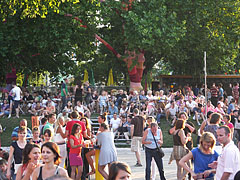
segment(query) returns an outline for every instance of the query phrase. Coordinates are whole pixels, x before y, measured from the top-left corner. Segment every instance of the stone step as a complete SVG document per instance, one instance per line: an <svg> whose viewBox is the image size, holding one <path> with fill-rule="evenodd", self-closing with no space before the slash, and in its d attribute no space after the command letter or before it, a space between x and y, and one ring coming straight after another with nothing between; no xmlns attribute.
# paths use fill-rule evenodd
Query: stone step
<svg viewBox="0 0 240 180"><path fill-rule="evenodd" d="M115 137L114 142L114 143L116 147L122 147L126 148L127 146L128 148L132 145L130 145L131 143L131 139L127 140L125 138L123 134L122 133L119 137L119 139L116 139L117 134ZM96 133L99 127L98 119L96 118L92 118L91 121L92 123L91 124L94 131ZM128 141L129 143L126 142Z"/></svg>

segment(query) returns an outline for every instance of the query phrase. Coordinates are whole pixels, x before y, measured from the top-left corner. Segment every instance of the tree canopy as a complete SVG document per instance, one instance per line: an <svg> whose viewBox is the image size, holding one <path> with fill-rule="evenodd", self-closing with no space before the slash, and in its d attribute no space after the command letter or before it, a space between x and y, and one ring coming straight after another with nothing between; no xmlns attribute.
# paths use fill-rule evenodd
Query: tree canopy
<svg viewBox="0 0 240 180"><path fill-rule="evenodd" d="M34 18L27 18L29 17L22 18L22 9L19 9L14 15L6 16L4 21L0 25L0 52L1 70L2 76L13 67L17 68L17 72L32 72L49 71L52 75L56 75L60 72L63 74L71 73L77 63L76 60L82 61L85 57L78 56L78 52L87 56L88 53L96 50L96 46L92 44L95 40L93 35L96 29L95 16L90 16L88 10L92 8L92 12L97 12L93 9L98 6L92 2L81 3L81 6L74 4L71 2L67 2L59 4L58 9L59 13L55 12L55 9L49 9L45 19L38 15ZM82 24L88 24L87 30ZM80 22L77 18L73 17L77 17L84 20Z"/></svg>
<svg viewBox="0 0 240 180"><path fill-rule="evenodd" d="M203 70L203 52L207 51L207 69L209 74L224 73L231 73L240 67L238 63L239 55L239 14L240 0L231 0L209 1L205 0L180 2L175 0L151 0L117 1L106 0L102 2L94 0L84 1L71 0L31 1L26 0L21 2L13 0L3 0L0 4L2 24L0 23L0 46L1 77L13 66L17 67L17 71L48 71L53 75L60 73L67 74L69 73L79 75L85 68L93 70L96 81L106 81L109 69L113 68L115 81L127 83L128 71L124 62L119 59L101 43L95 39L95 33L109 43L118 53L122 55L122 60L126 55L126 50L144 52L145 58L145 67L144 74L150 72L155 64L159 62L166 64L169 71L175 74L188 74L199 76Z"/></svg>

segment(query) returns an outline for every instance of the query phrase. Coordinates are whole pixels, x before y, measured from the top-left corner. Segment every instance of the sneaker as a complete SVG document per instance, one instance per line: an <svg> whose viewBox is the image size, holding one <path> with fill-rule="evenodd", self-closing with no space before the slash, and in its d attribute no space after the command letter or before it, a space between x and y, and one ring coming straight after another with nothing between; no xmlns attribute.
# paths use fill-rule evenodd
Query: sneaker
<svg viewBox="0 0 240 180"><path fill-rule="evenodd" d="M136 167L142 167L142 164L141 164L137 162L135 166Z"/></svg>
<svg viewBox="0 0 240 180"><path fill-rule="evenodd" d="M8 119L11 118L11 114L9 114Z"/></svg>

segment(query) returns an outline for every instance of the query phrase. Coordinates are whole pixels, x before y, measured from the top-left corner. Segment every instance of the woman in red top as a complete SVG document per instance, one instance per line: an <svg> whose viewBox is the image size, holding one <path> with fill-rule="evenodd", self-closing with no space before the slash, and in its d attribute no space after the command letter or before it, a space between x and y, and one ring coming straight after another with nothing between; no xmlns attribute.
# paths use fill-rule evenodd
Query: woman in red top
<svg viewBox="0 0 240 180"><path fill-rule="evenodd" d="M70 150L69 155L71 170L71 178L75 180L75 179L77 180L81 179L83 168L83 163L81 155L81 150L84 145L83 144L83 138L81 132L81 126L77 123L73 125L70 137ZM78 173L76 176L76 167L78 169Z"/></svg>

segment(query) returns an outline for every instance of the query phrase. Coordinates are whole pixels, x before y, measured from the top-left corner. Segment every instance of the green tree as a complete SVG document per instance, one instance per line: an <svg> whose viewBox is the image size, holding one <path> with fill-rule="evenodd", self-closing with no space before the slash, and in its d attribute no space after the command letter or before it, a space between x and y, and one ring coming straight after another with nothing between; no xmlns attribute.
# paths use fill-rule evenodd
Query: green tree
<svg viewBox="0 0 240 180"><path fill-rule="evenodd" d="M101 4L100 17L101 15L101 25L98 29L99 36L112 45L121 56L120 60L126 60L126 63L119 63L119 59L113 57L110 51L106 51L105 45L101 44L99 48L99 53L105 55L104 59L112 64L112 67L116 69L117 73L126 78L126 73L130 74L130 82L132 81L141 85L141 78L137 77L140 81L133 81L131 78L131 72L135 67L139 68L139 58L145 58L146 59L144 63L145 67L145 73L151 70L155 63L161 59L184 35L185 31L184 27L185 22L177 21L177 15L175 11L167 7L167 1L151 0L146 0L144 1L133 1L133 3L122 3L126 1L107 1ZM99 61L98 59L94 59L95 63ZM130 56L133 60L127 60Z"/></svg>
<svg viewBox="0 0 240 180"><path fill-rule="evenodd" d="M207 51L207 69L209 74L218 74L234 70L234 66L238 60L237 56L239 49L239 18L239 1L228 0L214 1L201 0L199 1L192 1L188 0L183 3L176 1L169 1L168 7L171 7L176 10L180 22L184 20L186 21L185 28L186 26L186 32L184 36L176 45L169 54L165 57L165 61L171 64L173 72L176 74L188 74L196 76L200 76L203 72L204 63L203 58L204 51Z"/></svg>
<svg viewBox="0 0 240 180"><path fill-rule="evenodd" d="M13 67L16 67L18 72L34 72L49 71L52 75L56 75L60 72L63 74L71 73L78 61L85 60L90 52L96 50L96 47L93 42L95 41L94 34L97 25L95 23L95 16L89 16L89 9L92 9L91 12L96 12L97 5L90 2L81 3L81 6L80 6L71 2L65 3L61 3L58 7L59 13L55 13L55 9L48 9L48 13L45 18L38 16L34 18L22 18L22 11L25 10L20 8L14 15L7 16L4 22L0 23L0 50L1 72L1 77ZM88 29L83 25L88 24ZM79 20L83 18L83 22Z"/></svg>

